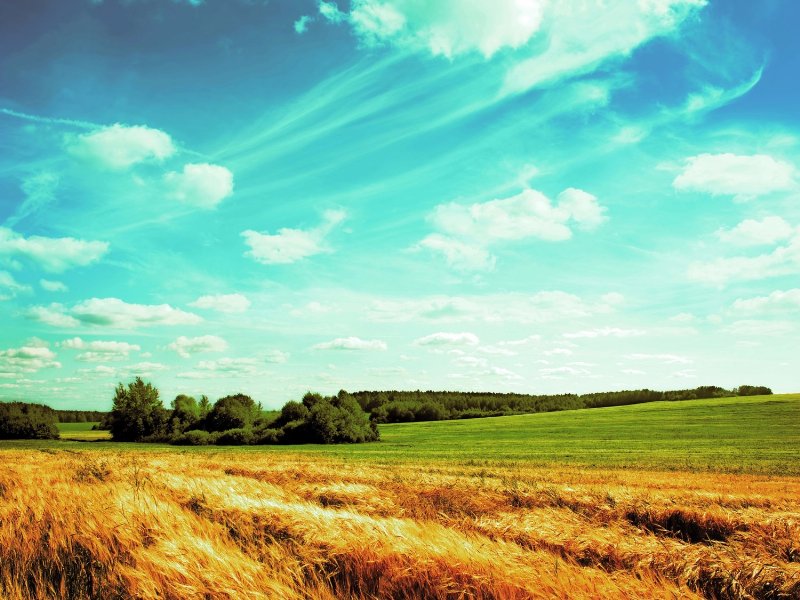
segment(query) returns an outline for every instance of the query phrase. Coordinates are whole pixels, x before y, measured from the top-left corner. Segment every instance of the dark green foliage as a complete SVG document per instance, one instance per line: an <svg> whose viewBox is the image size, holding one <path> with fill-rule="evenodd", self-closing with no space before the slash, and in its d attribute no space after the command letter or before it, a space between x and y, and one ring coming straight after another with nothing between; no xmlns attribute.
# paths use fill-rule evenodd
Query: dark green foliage
<svg viewBox="0 0 800 600"><path fill-rule="evenodd" d="M116 389L111 416L110 430L114 441L139 441L152 436L157 436L165 432L167 421L167 415L161 402L157 388L137 377L133 382L129 383L127 387L120 383Z"/></svg>
<svg viewBox="0 0 800 600"><path fill-rule="evenodd" d="M773 393L771 389L767 387L763 386L757 386L743 385L738 387L736 391L736 395L741 396L771 395Z"/></svg>
<svg viewBox="0 0 800 600"><path fill-rule="evenodd" d="M101 422L106 418L109 413L105 411L73 410L61 410L57 409L55 412L60 423L78 423Z"/></svg>
<svg viewBox="0 0 800 600"><path fill-rule="evenodd" d="M310 410L315 404L324 398L318 393L308 391L302 398L302 403L306 408Z"/></svg>
<svg viewBox="0 0 800 600"><path fill-rule="evenodd" d="M667 391L657 391L645 389L583 394L539 395L504 393L415 391L369 391L357 392L352 395L363 409L371 414L371 419L377 423L390 423L474 418L517 414L629 405L658 401L678 401L721 397L771 394L771 389L761 386L741 386L733 391L716 386L702 386L694 389Z"/></svg>
<svg viewBox="0 0 800 600"><path fill-rule="evenodd" d="M309 409L302 403L294 401L290 401L285 404L276 420L271 425L272 428L280 428L292 421L305 421L309 415Z"/></svg>
<svg viewBox="0 0 800 600"><path fill-rule="evenodd" d="M348 394L341 394L337 397L325 398L316 402L310 412L306 422L308 439L303 441L318 443L356 443L378 440L377 428L370 423L369 417L360 407L353 397Z"/></svg>
<svg viewBox="0 0 800 600"><path fill-rule="evenodd" d="M179 445L198 446L210 444L209 440L210 436L209 432L202 430L189 430L172 438L171 443L175 445Z"/></svg>
<svg viewBox="0 0 800 600"><path fill-rule="evenodd" d="M231 429L220 433L218 438L216 440L216 445L248 445L253 443L254 437L253 431L250 429L245 429L240 428L236 429Z"/></svg>
<svg viewBox="0 0 800 600"><path fill-rule="evenodd" d="M59 439L59 432L57 426L57 414L49 406L19 402L11 402L9 403L0 403L0 439Z"/></svg>
<svg viewBox="0 0 800 600"><path fill-rule="evenodd" d="M170 429L172 432L177 433L196 428L200 420L200 408L197 402L193 397L181 394L172 401L172 410L169 421Z"/></svg>
<svg viewBox="0 0 800 600"><path fill-rule="evenodd" d="M216 402L206 418L206 429L210 431L226 431L232 429L248 429L252 427L260 412L259 408L255 403L252 398L244 394L239 393L221 398Z"/></svg>

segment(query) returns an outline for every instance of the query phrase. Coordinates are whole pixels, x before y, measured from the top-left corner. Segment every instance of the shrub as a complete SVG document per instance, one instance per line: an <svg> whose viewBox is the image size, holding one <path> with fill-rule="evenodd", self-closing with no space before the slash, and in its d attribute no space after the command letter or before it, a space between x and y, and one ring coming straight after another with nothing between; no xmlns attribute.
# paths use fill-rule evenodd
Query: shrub
<svg viewBox="0 0 800 600"><path fill-rule="evenodd" d="M218 445L248 445L254 442L254 437L253 430L248 429L239 428L235 429L231 429L220 433L215 443Z"/></svg>
<svg viewBox="0 0 800 600"><path fill-rule="evenodd" d="M59 439L56 413L49 406L19 402L0 403L0 439Z"/></svg>
<svg viewBox="0 0 800 600"><path fill-rule="evenodd" d="M170 443L174 445L196 446L209 445L211 436L209 432L201 430L190 430L173 437Z"/></svg>

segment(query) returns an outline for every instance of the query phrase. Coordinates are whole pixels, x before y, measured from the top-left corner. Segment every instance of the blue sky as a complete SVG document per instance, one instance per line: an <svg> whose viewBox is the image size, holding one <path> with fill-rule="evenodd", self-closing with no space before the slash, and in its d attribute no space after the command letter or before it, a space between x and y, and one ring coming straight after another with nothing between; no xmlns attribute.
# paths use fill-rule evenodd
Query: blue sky
<svg viewBox="0 0 800 600"><path fill-rule="evenodd" d="M343 0L337 3L294 0L17 0L0 7L0 399L36 400L58 408L109 408L115 384L140 375L156 383L167 401L179 393L221 395L242 391L273 408L310 390L455 389L541 393L755 384L797 392L800 315L800 83L800 44L795 33L800 10L794 2L727 0L496 0Z"/></svg>

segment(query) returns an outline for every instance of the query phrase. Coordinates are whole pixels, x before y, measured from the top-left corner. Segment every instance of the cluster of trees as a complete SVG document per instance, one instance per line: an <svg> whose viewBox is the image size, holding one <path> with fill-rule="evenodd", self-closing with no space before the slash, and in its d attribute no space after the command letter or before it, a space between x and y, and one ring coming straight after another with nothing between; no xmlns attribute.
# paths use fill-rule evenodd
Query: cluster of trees
<svg viewBox="0 0 800 600"><path fill-rule="evenodd" d="M10 402L8 403L0 403L0 439L59 439L59 432L57 426L57 412L47 406L43 405L19 402Z"/></svg>
<svg viewBox="0 0 800 600"><path fill-rule="evenodd" d="M429 391L363 391L352 394L361 407L370 414L373 421L379 423L426 421L483 417L627 405L658 401L679 401L706 398L773 394L769 387L744 385L730 390L715 386L703 386L691 389L664 391L656 391L647 389L583 394L540 395L500 393Z"/></svg>
<svg viewBox="0 0 800 600"><path fill-rule="evenodd" d="M108 416L108 411L81 410L66 410L56 409L55 412L60 423L88 423L101 422Z"/></svg>
<svg viewBox="0 0 800 600"><path fill-rule="evenodd" d="M112 410L106 421L114 441L165 442L181 445L216 445L331 443L352 443L372 441L379 439L377 427L352 396L344 392L330 398L308 392L301 402L288 402L276 416L270 416L250 397L244 394L229 395L219 399L212 405L205 395L198 400L188 395L179 395L171 402L171 410L164 408L156 388L138 377L126 386L120 383L116 389Z"/></svg>

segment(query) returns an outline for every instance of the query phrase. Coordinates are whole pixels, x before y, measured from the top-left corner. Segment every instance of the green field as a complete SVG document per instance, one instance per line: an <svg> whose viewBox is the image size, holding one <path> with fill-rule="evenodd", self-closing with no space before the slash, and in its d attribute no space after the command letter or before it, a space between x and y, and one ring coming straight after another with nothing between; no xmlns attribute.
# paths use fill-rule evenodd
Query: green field
<svg viewBox="0 0 800 600"><path fill-rule="evenodd" d="M107 440L111 437L109 431L98 431L92 430L92 427L98 423L92 422L85 422L83 423L58 423L58 427L62 440L92 441L103 440Z"/></svg>
<svg viewBox="0 0 800 600"><path fill-rule="evenodd" d="M673 402L659 402L629 406L465 420L382 425L381 430L382 442L367 444L327 446L255 446L236 448L239 452L281 453L300 452L356 460L379 462L414 462L449 461L471 465L562 464L604 467L710 471L800 475L800 394L779 395ZM164 449L162 445L130 444L121 445L102 441L86 442L59 441L55 442L4 442L0 447L45 447L107 449ZM62 436L73 439L96 440L108 433L87 431L91 424L62 424ZM213 446L196 448L172 447L177 452L221 452L221 448Z"/></svg>

